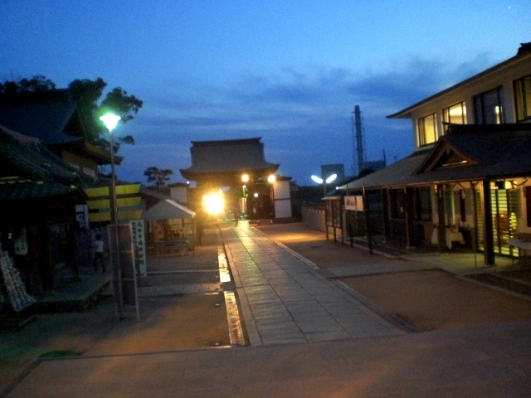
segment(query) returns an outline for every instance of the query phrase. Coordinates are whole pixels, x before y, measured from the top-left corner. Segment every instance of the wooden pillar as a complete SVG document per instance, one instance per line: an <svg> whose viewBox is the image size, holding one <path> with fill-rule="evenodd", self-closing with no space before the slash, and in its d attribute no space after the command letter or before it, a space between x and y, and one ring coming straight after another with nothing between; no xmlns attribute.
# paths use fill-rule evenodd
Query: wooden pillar
<svg viewBox="0 0 531 398"><path fill-rule="evenodd" d="M483 181L483 185L484 219L484 259L485 265L495 265L494 248L493 222L492 211L491 192L490 181Z"/></svg>
<svg viewBox="0 0 531 398"><path fill-rule="evenodd" d="M440 183L437 187L437 200L438 222L437 232L438 238L438 249L441 253L447 251L446 232L446 222L444 200L444 186Z"/></svg>
<svg viewBox="0 0 531 398"><path fill-rule="evenodd" d="M410 187L407 187L405 193L405 199L406 221L406 244L407 248L415 248L414 239L414 188Z"/></svg>
<svg viewBox="0 0 531 398"><path fill-rule="evenodd" d="M37 243L38 247L38 262L39 272L44 294L51 294L54 286L54 266L52 258L51 239L51 234L48 226L39 227L39 239Z"/></svg>
<svg viewBox="0 0 531 398"><path fill-rule="evenodd" d="M389 191L386 189L381 189L381 203L382 207L383 225L384 238L384 242L389 242L391 239L390 226L389 203Z"/></svg>
<svg viewBox="0 0 531 398"><path fill-rule="evenodd" d="M371 254L373 254L373 248L372 235L370 225L370 209L369 204L368 195L365 189L365 187L363 187L363 198L364 208L365 222L366 236L368 244L369 252Z"/></svg>
<svg viewBox="0 0 531 398"><path fill-rule="evenodd" d="M67 226L67 242L68 258L68 262L74 275L74 280L81 280L80 275L77 255L76 250L77 245L75 231L74 226L75 225L71 224Z"/></svg>
<svg viewBox="0 0 531 398"><path fill-rule="evenodd" d="M325 222L326 238L327 242L329 239L328 222L330 209L326 200L324 200L325 212Z"/></svg>

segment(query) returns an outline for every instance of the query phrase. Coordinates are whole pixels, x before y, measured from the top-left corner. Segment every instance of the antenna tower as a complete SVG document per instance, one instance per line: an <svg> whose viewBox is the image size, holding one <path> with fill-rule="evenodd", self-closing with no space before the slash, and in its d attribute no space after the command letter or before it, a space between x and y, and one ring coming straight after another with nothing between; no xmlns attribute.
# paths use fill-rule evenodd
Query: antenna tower
<svg viewBox="0 0 531 398"><path fill-rule="evenodd" d="M357 165L357 175L364 169L365 161L365 144L364 140L360 107L356 105L352 114L352 124L353 146L353 174L356 175L355 169Z"/></svg>

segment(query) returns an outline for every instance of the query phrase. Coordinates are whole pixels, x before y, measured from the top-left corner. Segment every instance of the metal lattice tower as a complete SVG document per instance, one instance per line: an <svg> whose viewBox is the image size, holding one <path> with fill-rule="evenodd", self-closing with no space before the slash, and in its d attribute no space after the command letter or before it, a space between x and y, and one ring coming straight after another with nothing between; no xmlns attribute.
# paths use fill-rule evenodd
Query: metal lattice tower
<svg viewBox="0 0 531 398"><path fill-rule="evenodd" d="M359 174L364 168L365 162L365 144L364 140L360 107L356 105L352 114L352 124L353 146L353 174L355 175ZM357 174L354 169L357 165Z"/></svg>

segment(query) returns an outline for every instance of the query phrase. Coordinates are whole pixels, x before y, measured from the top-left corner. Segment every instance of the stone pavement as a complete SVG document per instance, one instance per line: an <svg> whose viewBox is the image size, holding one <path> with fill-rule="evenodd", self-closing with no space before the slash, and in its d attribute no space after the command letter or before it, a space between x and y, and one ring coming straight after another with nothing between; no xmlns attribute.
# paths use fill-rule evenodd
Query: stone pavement
<svg viewBox="0 0 531 398"><path fill-rule="evenodd" d="M284 247L273 242L264 235L241 221L238 229L222 229L223 240L235 283L249 339L251 345L265 345L283 343L295 343L358 337L399 334L404 333L370 311L362 304L323 276L306 260Z"/></svg>
<svg viewBox="0 0 531 398"><path fill-rule="evenodd" d="M511 397L528 397L531 385L531 321L418 333L407 333L394 327L367 309L355 299L323 276L311 263L282 245L275 243L259 232L241 223L239 228L221 230L234 281L221 280L224 291L230 287L236 291L251 345L174 351L168 350L122 354L111 353L84 357L38 361L9 393L8 397L143 397L150 396L215 397L446 397L452 396ZM334 245L328 245L325 250L334 250Z"/></svg>

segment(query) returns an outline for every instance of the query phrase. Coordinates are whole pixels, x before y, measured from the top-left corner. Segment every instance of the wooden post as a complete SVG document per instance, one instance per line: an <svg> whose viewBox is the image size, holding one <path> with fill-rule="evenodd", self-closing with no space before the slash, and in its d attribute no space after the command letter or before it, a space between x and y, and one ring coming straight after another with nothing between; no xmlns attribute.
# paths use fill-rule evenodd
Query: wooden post
<svg viewBox="0 0 531 398"><path fill-rule="evenodd" d="M381 189L381 198L382 212L383 220L384 238L384 242L389 242L391 239L390 227L389 204L389 191L386 189Z"/></svg>
<svg viewBox="0 0 531 398"><path fill-rule="evenodd" d="M495 265L494 246L493 223L492 211L491 192L490 181L483 181L484 209L484 259L485 265Z"/></svg>
<svg viewBox="0 0 531 398"><path fill-rule="evenodd" d="M366 193L365 186L363 186L363 192L364 210L365 220L366 236L368 243L369 253L373 255L373 248L372 235L370 225L370 209L369 205L368 194Z"/></svg>
<svg viewBox="0 0 531 398"><path fill-rule="evenodd" d="M437 199L438 221L437 233L438 237L438 249L440 253L447 252L446 239L446 223L444 201L444 186L440 183L437 187Z"/></svg>
<svg viewBox="0 0 531 398"><path fill-rule="evenodd" d="M406 220L406 236L407 248L415 248L414 239L414 188L408 186L405 190L405 198Z"/></svg>

